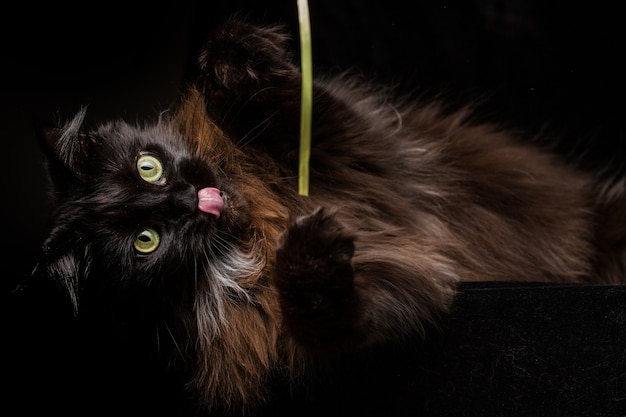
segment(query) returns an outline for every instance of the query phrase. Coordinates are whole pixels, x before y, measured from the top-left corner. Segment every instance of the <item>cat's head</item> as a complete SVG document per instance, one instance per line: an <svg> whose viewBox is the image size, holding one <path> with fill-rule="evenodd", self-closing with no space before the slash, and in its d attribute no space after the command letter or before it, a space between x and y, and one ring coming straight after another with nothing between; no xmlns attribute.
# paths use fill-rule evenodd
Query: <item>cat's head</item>
<svg viewBox="0 0 626 417"><path fill-rule="evenodd" d="M184 138L174 122L164 117L153 124L139 127L121 121L111 122L90 131L82 130L84 110L62 128L45 129L43 135L57 208L49 235L44 244L44 255L37 269L58 281L65 287L77 310L82 299L90 294L97 298L113 288L123 293L154 294L173 305L193 304L197 296L207 300L206 314L217 323L223 313L221 306L223 299L248 296L238 283L260 268L258 259L242 250L249 226L248 203L228 180L229 175L219 158L209 159L210 151L200 152Z"/></svg>

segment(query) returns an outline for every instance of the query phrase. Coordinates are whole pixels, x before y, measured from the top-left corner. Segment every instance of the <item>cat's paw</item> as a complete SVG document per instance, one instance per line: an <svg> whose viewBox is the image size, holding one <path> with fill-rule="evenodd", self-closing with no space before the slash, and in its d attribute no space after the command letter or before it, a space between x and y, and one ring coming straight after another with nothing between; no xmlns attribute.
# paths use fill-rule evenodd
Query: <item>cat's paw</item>
<svg viewBox="0 0 626 417"><path fill-rule="evenodd" d="M331 212L321 208L311 214L297 219L283 235L277 251L276 266L276 284L280 292L281 305L287 324L299 334L300 339L310 339L330 337L351 317L354 310L354 274L352 262L355 247L353 236Z"/></svg>
<svg viewBox="0 0 626 417"><path fill-rule="evenodd" d="M205 82L205 89L214 94L227 94L240 95L247 99L258 93L267 87L274 87L283 79L293 74L294 68L291 62L291 57L286 47L288 37L279 26L257 26L241 20L232 19L218 27L202 47L199 59L199 63L201 74Z"/></svg>

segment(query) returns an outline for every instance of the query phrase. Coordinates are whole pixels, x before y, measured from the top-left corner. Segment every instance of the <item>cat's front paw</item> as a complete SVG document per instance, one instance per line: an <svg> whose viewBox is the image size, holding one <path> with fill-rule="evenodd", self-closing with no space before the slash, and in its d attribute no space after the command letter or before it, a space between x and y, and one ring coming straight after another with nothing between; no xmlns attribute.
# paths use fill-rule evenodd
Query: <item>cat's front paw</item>
<svg viewBox="0 0 626 417"><path fill-rule="evenodd" d="M352 259L355 249L353 236L331 212L321 208L311 214L297 219L283 235L277 251L276 266L276 284L279 290L282 310L287 324L296 337L307 343L323 343L323 339L340 338L339 332L347 326L355 311L354 278Z"/></svg>
<svg viewBox="0 0 626 417"><path fill-rule="evenodd" d="M241 20L232 19L218 27L205 43L200 53L199 62L201 74L205 82L204 86L207 92L216 95L237 95L246 100L261 92L267 87L274 87L283 79L293 74L294 68L291 62L291 57L286 47L288 36L284 34L278 26L257 26Z"/></svg>

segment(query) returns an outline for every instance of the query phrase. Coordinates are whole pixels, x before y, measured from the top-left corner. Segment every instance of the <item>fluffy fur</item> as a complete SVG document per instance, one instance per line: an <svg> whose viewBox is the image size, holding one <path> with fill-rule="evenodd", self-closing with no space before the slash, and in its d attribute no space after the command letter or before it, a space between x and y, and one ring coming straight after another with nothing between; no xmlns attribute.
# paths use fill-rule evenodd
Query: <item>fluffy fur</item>
<svg viewBox="0 0 626 417"><path fill-rule="evenodd" d="M114 120L92 131L82 131L83 111L64 127L44 131L58 206L38 269L66 287L78 313L106 297L136 297L159 321L155 341L189 372L189 383L203 408L240 410L260 404L267 398L266 381L273 372L294 376L306 373L310 364L336 354L418 335L450 307L458 281L486 281L625 282L626 196L624 181L608 186L492 125L472 124L469 110L447 112L437 103L408 103L354 75L315 80L310 197L297 195L300 72L286 49L287 37L279 27L259 27L233 19L217 29L198 57L202 77L186 92L175 114L164 113L156 123L137 126ZM213 187L221 190L224 206L219 217L198 209L198 189ZM163 164L163 174L155 183L142 179L137 164L139 156L152 154ZM161 240L152 253L139 253L133 243L142 230L156 230Z"/></svg>

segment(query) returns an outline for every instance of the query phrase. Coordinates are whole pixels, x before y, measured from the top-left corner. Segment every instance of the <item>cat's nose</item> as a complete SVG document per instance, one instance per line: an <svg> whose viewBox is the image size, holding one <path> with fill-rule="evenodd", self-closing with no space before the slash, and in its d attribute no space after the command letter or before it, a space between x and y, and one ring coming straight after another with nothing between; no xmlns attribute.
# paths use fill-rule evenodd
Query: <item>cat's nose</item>
<svg viewBox="0 0 626 417"><path fill-rule="evenodd" d="M197 193L195 187L191 186L186 187L182 187L170 195L170 202L176 209L181 210L187 212L192 212L197 210L198 198Z"/></svg>

